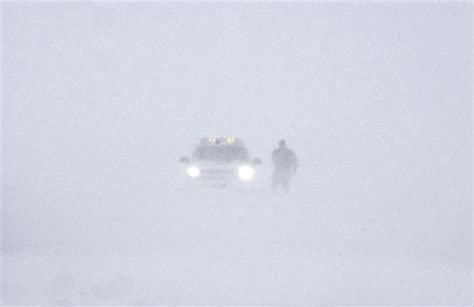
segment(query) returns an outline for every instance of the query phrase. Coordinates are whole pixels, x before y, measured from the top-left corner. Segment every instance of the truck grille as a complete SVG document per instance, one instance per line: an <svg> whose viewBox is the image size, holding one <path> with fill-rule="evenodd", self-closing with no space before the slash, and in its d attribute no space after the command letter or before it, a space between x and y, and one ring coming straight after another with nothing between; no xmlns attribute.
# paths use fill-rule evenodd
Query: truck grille
<svg viewBox="0 0 474 307"><path fill-rule="evenodd" d="M237 178L237 174L235 171L229 170L202 170L201 175L201 179L210 180L217 180L230 179Z"/></svg>

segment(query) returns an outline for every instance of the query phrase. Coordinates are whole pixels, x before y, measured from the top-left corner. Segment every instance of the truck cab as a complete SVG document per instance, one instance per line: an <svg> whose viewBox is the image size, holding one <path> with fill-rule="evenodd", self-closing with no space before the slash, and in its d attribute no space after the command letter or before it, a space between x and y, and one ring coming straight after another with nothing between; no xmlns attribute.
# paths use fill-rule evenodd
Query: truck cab
<svg viewBox="0 0 474 307"><path fill-rule="evenodd" d="M191 180L199 182L207 182L214 185L225 186L233 184L247 185L252 184L255 180L257 167L262 164L261 159L251 159L247 148L240 138L228 137L205 137L200 140L193 153L190 157L181 157L180 162L185 165L185 174Z"/></svg>

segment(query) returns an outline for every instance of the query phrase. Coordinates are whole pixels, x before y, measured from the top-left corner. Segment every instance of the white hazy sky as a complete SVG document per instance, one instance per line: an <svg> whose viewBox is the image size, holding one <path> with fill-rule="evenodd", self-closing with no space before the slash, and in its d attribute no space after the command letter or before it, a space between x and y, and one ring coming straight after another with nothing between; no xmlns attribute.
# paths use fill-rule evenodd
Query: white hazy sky
<svg viewBox="0 0 474 307"><path fill-rule="evenodd" d="M470 175L471 59L471 7L469 3L283 3L263 4L119 3L47 4L3 3L3 75L4 79L3 128L7 181L24 180L15 176L35 176L45 169L93 167L99 171L109 163L120 163L132 156L146 166L163 160L176 162L176 157L190 153L198 137L206 135L232 135L244 137L253 155L266 159L278 140L283 136L297 152L306 169L316 169L322 181L331 176L339 181L386 182L386 189L408 181L435 183L445 187L452 184L469 192L467 179Z"/></svg>

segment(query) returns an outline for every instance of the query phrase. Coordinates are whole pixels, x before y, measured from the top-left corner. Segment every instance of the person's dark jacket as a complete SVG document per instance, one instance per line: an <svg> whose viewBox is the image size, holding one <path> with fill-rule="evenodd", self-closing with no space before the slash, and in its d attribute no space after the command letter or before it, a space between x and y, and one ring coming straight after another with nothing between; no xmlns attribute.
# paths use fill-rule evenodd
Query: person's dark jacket
<svg viewBox="0 0 474 307"><path fill-rule="evenodd" d="M292 174L296 173L297 167L297 161L296 156L293 151L285 147L280 147L272 152L272 159L274 163L275 171L276 172L292 173Z"/></svg>

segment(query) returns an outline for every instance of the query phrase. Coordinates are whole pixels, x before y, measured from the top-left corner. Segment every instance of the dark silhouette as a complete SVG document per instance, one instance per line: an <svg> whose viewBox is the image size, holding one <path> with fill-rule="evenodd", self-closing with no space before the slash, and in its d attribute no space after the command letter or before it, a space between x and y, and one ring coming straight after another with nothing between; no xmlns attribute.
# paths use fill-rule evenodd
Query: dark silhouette
<svg viewBox="0 0 474 307"><path fill-rule="evenodd" d="M274 163L274 171L272 184L272 188L274 192L278 190L281 185L285 191L289 193L291 177L296 173L297 169L297 160L295 155L293 151L287 148L285 140L281 140L279 143L279 148L274 150L272 153L272 159Z"/></svg>

